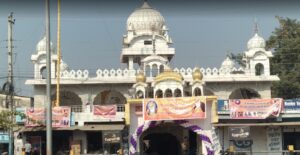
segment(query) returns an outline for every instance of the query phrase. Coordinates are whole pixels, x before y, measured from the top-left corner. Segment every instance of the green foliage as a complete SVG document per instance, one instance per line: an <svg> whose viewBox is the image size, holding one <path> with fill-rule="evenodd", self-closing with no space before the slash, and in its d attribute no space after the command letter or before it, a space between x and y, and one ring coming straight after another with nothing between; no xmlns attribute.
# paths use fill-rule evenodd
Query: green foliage
<svg viewBox="0 0 300 155"><path fill-rule="evenodd" d="M286 99L291 98L300 98L300 23L296 20L288 18L276 17L279 22L279 27L275 29L270 37L267 41L267 49L272 49L274 52L274 56L271 60L271 73L276 74L280 77L280 81L273 84L272 91L274 97L281 97Z"/></svg>
<svg viewBox="0 0 300 155"><path fill-rule="evenodd" d="M235 53L231 53L228 55L231 60L236 61L234 62L243 67L246 67L246 64L244 60L243 62L243 54L240 53L234 54Z"/></svg>
<svg viewBox="0 0 300 155"><path fill-rule="evenodd" d="M15 111L6 110L2 110L0 113L0 128L3 129L7 129L5 130L11 129L16 126L16 125L13 120L15 119L16 115L20 115L21 117L25 117L25 115L17 112Z"/></svg>

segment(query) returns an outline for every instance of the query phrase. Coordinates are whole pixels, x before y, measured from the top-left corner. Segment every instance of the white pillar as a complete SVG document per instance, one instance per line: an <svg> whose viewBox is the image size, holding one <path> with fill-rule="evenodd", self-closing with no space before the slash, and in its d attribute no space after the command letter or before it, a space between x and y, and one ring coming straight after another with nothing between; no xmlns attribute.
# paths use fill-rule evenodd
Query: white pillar
<svg viewBox="0 0 300 155"><path fill-rule="evenodd" d="M128 63L128 68L129 70L133 70L133 57L129 57L128 60L129 58Z"/></svg>

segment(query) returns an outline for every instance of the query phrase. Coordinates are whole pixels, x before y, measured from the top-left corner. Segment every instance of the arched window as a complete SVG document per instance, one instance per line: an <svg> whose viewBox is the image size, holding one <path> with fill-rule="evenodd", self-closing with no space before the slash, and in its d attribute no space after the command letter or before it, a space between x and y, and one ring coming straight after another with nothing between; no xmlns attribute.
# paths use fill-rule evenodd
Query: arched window
<svg viewBox="0 0 300 155"><path fill-rule="evenodd" d="M164 70L164 66L162 65L160 65L159 71L161 74Z"/></svg>
<svg viewBox="0 0 300 155"><path fill-rule="evenodd" d="M177 97L182 97L182 93L180 89L176 89L174 92L174 96Z"/></svg>
<svg viewBox="0 0 300 155"><path fill-rule="evenodd" d="M136 92L136 98L140 99L144 98L144 93L140 90Z"/></svg>
<svg viewBox="0 0 300 155"><path fill-rule="evenodd" d="M172 90L171 89L167 89L165 92L165 97L172 97L173 95L172 94Z"/></svg>
<svg viewBox="0 0 300 155"><path fill-rule="evenodd" d="M155 96L157 98L162 98L163 96L163 94L162 89L161 91L160 89L156 91Z"/></svg>
<svg viewBox="0 0 300 155"><path fill-rule="evenodd" d="M76 93L69 91L60 91L60 92L59 96L60 94L59 106L70 106L72 111L75 112L82 112L82 108L83 104L81 99ZM53 105L54 105L57 99L56 98L56 93L51 96L51 99Z"/></svg>
<svg viewBox="0 0 300 155"><path fill-rule="evenodd" d="M248 99L261 98L260 94L256 91L250 88L239 88L235 90L230 94L229 99Z"/></svg>
<svg viewBox="0 0 300 155"><path fill-rule="evenodd" d="M43 66L40 70L41 77L42 79L46 79L47 75L46 65L44 68Z"/></svg>
<svg viewBox="0 0 300 155"><path fill-rule="evenodd" d="M100 92L102 93L97 94L97 95L94 99L93 104L95 105L99 105L99 104L103 105L114 104L124 104L126 103L126 99L120 92L112 90L107 90L105 91Z"/></svg>
<svg viewBox="0 0 300 155"><path fill-rule="evenodd" d="M260 63L259 63L255 65L255 74L256 76L263 75L264 75L264 66Z"/></svg>
<svg viewBox="0 0 300 155"><path fill-rule="evenodd" d="M150 77L151 75L151 69L149 65L148 64L145 68L145 71L146 77Z"/></svg>
<svg viewBox="0 0 300 155"><path fill-rule="evenodd" d="M194 89L194 96L201 96L202 95L201 90L201 89L197 87L197 88Z"/></svg>
<svg viewBox="0 0 300 155"><path fill-rule="evenodd" d="M156 77L158 74L158 67L155 63L152 67L152 77Z"/></svg>

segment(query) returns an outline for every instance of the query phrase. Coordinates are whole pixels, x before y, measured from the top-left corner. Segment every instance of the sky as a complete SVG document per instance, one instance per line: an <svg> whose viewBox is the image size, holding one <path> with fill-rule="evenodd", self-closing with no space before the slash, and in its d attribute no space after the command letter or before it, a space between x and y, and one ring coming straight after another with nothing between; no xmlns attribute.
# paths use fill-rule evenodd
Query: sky
<svg viewBox="0 0 300 155"><path fill-rule="evenodd" d="M225 58L227 53L241 53L245 51L247 47L247 41L253 36L255 19L259 27L259 34L267 40L275 28L279 26L275 16L287 17L300 20L300 2L293 0L228 0L224 1L218 0L212 0L208 1L200 0L148 0L148 4L160 12L164 17L169 30L169 34L173 41L176 54L171 63L172 67L219 67ZM120 63L120 56L122 45L122 37L126 31L126 21L129 15L137 8L143 4L143 0L61 0L61 47L63 60L68 64L71 69L88 69L90 73L94 73L98 69L124 68L126 66ZM16 0L0 0L0 86L2 86L7 79L7 18L11 11L14 13L15 23L13 27L14 50L13 48L15 90L18 95L33 96L32 86L25 86L25 79L33 79L33 65L30 59L32 54L36 52L36 45L45 33L45 5L43 0L28 0L24 1ZM50 21L51 33L51 39L54 45L56 45L57 6L57 0L50 0L51 17Z"/></svg>

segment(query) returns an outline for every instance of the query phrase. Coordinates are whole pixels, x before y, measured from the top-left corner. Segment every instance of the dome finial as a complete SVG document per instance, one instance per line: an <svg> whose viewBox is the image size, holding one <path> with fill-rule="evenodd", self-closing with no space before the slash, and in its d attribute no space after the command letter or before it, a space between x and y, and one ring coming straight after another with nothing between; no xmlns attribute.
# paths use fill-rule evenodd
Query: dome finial
<svg viewBox="0 0 300 155"><path fill-rule="evenodd" d="M254 34L258 34L258 25L257 18L255 18L254 21Z"/></svg>
<svg viewBox="0 0 300 155"><path fill-rule="evenodd" d="M151 8L149 4L148 5L148 0L144 0L144 2L141 8Z"/></svg>

